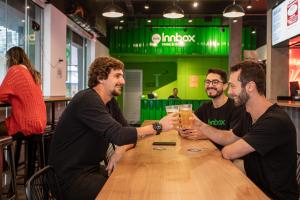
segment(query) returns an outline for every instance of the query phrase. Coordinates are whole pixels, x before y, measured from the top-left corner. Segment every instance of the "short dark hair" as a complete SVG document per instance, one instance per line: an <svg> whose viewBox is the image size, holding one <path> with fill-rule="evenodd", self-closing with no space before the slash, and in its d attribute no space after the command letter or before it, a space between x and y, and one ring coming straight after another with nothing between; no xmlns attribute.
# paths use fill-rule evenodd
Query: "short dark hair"
<svg viewBox="0 0 300 200"><path fill-rule="evenodd" d="M218 69L208 69L207 75L211 73L217 74L222 78L220 79L224 82L222 83L227 83L227 73L225 71Z"/></svg>
<svg viewBox="0 0 300 200"><path fill-rule="evenodd" d="M255 82L258 93L262 95L265 95L266 83L266 77L263 63L259 63L250 61L247 61L240 63L233 66L230 70L231 73L236 71L241 70L238 80L240 81L243 88L247 85L246 84L252 81Z"/></svg>
<svg viewBox="0 0 300 200"><path fill-rule="evenodd" d="M97 57L90 66L89 68L88 77L88 87L91 88L92 88L98 85L100 79L101 80L105 80L107 79L109 74L111 71L111 69L118 70L116 69L124 70L124 63L119 60L112 57Z"/></svg>

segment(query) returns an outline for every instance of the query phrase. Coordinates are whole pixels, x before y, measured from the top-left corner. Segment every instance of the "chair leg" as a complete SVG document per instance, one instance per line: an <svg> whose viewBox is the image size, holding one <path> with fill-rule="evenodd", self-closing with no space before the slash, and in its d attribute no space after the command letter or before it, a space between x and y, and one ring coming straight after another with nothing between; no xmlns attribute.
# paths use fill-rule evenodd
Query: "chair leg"
<svg viewBox="0 0 300 200"><path fill-rule="evenodd" d="M15 153L14 157L15 165L15 170L17 173L19 163L21 150L22 144L22 140L16 140Z"/></svg>
<svg viewBox="0 0 300 200"><path fill-rule="evenodd" d="M11 181L8 193L9 198L12 199L12 198L17 199L16 181L16 176L15 165L12 151L11 144L5 147L5 148L7 151L7 159L10 166L9 165L9 169L11 176Z"/></svg>

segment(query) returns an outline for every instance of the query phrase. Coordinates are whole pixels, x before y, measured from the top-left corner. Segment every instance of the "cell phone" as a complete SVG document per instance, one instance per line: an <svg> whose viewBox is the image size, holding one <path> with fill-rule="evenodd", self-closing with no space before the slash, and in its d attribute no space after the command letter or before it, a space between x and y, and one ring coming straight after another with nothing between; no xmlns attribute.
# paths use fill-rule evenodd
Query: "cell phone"
<svg viewBox="0 0 300 200"><path fill-rule="evenodd" d="M175 146L176 144L176 142L153 142L152 145L157 145L170 146Z"/></svg>

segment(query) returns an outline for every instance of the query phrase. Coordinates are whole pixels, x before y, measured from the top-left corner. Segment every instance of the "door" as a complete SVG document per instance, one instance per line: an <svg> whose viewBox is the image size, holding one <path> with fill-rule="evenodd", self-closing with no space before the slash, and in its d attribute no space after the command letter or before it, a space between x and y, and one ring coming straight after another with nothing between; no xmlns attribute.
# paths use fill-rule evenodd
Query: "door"
<svg viewBox="0 0 300 200"><path fill-rule="evenodd" d="M125 70L125 80L126 82L124 87L123 100L123 113L129 124L136 124L140 122L140 103L143 89L142 87L142 83L143 77L142 70Z"/></svg>

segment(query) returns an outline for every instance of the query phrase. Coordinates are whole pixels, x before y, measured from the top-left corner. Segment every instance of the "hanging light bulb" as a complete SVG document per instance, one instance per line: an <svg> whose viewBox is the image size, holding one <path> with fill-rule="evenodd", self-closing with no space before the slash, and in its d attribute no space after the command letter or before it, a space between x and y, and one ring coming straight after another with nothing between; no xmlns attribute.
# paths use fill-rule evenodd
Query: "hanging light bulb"
<svg viewBox="0 0 300 200"><path fill-rule="evenodd" d="M232 4L228 6L224 9L223 14L224 17L233 18L241 17L245 15L244 9L238 4L235 3L235 0L234 0Z"/></svg>
<svg viewBox="0 0 300 200"><path fill-rule="evenodd" d="M249 0L248 3L247 7L245 7L249 10L252 9L251 0Z"/></svg>
<svg viewBox="0 0 300 200"><path fill-rule="evenodd" d="M104 17L115 18L121 17L125 14L123 14L123 10L118 6L114 4L113 0L112 0L112 4L109 5L104 8L102 14Z"/></svg>
<svg viewBox="0 0 300 200"><path fill-rule="evenodd" d="M176 1L173 1L173 5L169 7L166 7L168 8L164 11L163 15L165 18L169 18L174 19L182 18L184 17L184 13L183 9L176 5L175 2Z"/></svg>

